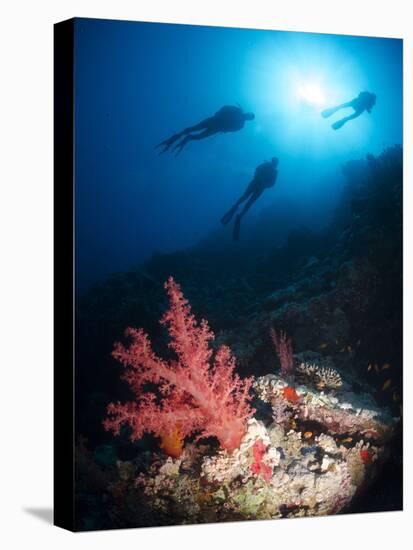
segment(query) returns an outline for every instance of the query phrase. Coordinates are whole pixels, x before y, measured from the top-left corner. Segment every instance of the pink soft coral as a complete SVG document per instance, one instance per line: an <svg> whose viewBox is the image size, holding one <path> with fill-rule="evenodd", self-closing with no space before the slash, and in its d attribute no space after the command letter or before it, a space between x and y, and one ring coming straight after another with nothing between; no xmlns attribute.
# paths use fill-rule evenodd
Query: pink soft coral
<svg viewBox="0 0 413 550"><path fill-rule="evenodd" d="M199 437L216 436L222 448L231 452L238 448L245 432L246 422L254 411L249 404L252 379L241 380L234 372L235 362L229 347L220 346L213 359L210 343L214 336L206 321L197 322L191 312L190 306L184 297L178 284L170 277L165 285L170 301L170 309L164 314L161 323L167 326L171 341L169 346L176 354L177 360L166 361L156 356L152 350L149 338L142 329L127 329L126 334L131 342L128 348L117 342L113 354L127 369L123 377L129 384L136 397L136 402L109 404L108 417L104 422L104 428L118 434L122 425L127 423L132 429L131 438L136 441L148 431L163 439L178 433L182 439L197 432ZM148 382L158 385L158 397L153 393L145 392L142 387Z"/></svg>

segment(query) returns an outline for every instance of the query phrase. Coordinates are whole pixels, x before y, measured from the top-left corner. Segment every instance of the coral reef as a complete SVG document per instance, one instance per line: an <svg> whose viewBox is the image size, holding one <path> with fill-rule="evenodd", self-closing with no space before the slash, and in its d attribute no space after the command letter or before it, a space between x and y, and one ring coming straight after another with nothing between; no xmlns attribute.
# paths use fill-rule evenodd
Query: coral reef
<svg viewBox="0 0 413 550"><path fill-rule="evenodd" d="M297 377L299 381L305 384L312 384L319 390L325 389L330 390L335 390L342 386L342 380L340 374L335 370L331 368L320 367L314 364L305 363L301 363L296 370Z"/></svg>
<svg viewBox="0 0 413 550"><path fill-rule="evenodd" d="M248 428L238 449L232 453L222 450L214 454L208 451L188 461L183 472L182 466L185 454L177 461L170 458L155 463L146 474L140 474L138 481L154 510L166 514L178 508L183 522L193 521L200 522L214 520L258 519L325 515L342 512L348 507L357 493L363 490L386 457L387 453L385 443L391 436L395 421L390 416L382 417L382 412L377 409L358 409L364 398L371 405L371 398L344 393L341 397L334 397L304 386L296 388L302 399L299 404L286 402L282 394L287 382L274 374L255 381L255 390L267 400L270 394L261 392L264 387L272 387L271 400L276 407L284 399L284 410L265 425L253 417L248 422ZM342 420L341 428L331 430L330 416ZM343 401L343 397L354 402Z"/></svg>
<svg viewBox="0 0 413 550"><path fill-rule="evenodd" d="M367 441L377 441L382 444L391 438L395 422L388 410L378 407L370 395L366 394L358 394L344 389L333 394L317 390L313 385L307 386L303 385L297 386L296 392L300 399L288 402L285 398L285 390L290 388L285 380L275 375L266 375L257 379L254 383L254 389L262 400L272 405L275 418L279 424L281 417L293 418L294 424L314 424L314 429L318 432L323 429L326 434L344 436L357 436L358 439L363 438ZM284 407L280 411L280 404Z"/></svg>

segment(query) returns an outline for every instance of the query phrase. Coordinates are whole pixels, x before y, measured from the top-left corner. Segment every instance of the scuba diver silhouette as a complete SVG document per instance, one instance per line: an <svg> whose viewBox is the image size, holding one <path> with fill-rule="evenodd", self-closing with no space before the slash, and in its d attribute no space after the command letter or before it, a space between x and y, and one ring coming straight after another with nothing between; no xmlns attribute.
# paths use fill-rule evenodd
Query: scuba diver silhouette
<svg viewBox="0 0 413 550"><path fill-rule="evenodd" d="M372 109L376 103L376 94L365 91L360 93L357 97L350 101L329 109L322 111L321 115L325 118L329 117L338 111L345 108L353 108L354 113L332 124L332 128L336 130L340 128L347 122L358 117L366 110L370 115Z"/></svg>
<svg viewBox="0 0 413 550"><path fill-rule="evenodd" d="M278 173L277 168L279 161L277 157L273 157L271 161L260 164L256 169L252 180L243 194L228 212L222 217L221 222L223 225L227 225L232 219L241 203L246 202L240 214L236 216L233 232L233 240L239 240L240 224L242 218L261 195L265 189L269 188L275 185Z"/></svg>
<svg viewBox="0 0 413 550"><path fill-rule="evenodd" d="M175 144L174 150L178 155L187 143L194 140L201 140L218 133L222 133L235 132L240 130L245 126L245 121L255 119L254 113L245 113L240 106L232 106L228 105L223 107L212 116L207 118L195 125L187 128L165 140L158 144L155 148L163 147L159 154L164 153L169 150L171 146ZM194 134L193 132L200 132Z"/></svg>

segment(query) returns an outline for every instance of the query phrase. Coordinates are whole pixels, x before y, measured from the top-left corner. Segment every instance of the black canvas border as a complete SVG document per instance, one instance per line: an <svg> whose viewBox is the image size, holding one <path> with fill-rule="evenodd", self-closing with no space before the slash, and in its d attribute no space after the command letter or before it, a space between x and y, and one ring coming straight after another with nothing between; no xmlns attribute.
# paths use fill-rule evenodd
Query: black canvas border
<svg viewBox="0 0 413 550"><path fill-rule="evenodd" d="M54 246L54 414L54 524L65 529L74 530L75 521L74 498L74 162L73 158L74 144L74 19L54 24Z"/></svg>

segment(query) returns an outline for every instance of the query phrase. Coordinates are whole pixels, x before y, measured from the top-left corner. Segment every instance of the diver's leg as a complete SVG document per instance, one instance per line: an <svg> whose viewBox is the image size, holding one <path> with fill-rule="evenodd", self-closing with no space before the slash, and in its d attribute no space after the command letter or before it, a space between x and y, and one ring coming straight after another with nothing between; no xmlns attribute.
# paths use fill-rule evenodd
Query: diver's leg
<svg viewBox="0 0 413 550"><path fill-rule="evenodd" d="M327 118L331 116L338 111L342 109L351 107L352 106L352 102L346 102L335 107L323 110L321 114L324 118Z"/></svg>
<svg viewBox="0 0 413 550"><path fill-rule="evenodd" d="M353 101L349 101L351 102L346 102L336 107L338 108L335 109L339 110L344 108L348 108L353 106Z"/></svg>
<svg viewBox="0 0 413 550"><path fill-rule="evenodd" d="M224 215L220 220L223 225L227 225L231 220L237 209L238 205L238 203L235 203L230 210L224 214Z"/></svg>
<svg viewBox="0 0 413 550"><path fill-rule="evenodd" d="M354 119L360 116L361 112L357 112L356 110L356 112L332 124L332 128L336 130L341 128L345 124L349 121Z"/></svg>
<svg viewBox="0 0 413 550"><path fill-rule="evenodd" d="M205 119L197 124L196 125L185 128L180 134L181 135L189 134L190 133L199 131L210 128L212 117L208 117L210 118Z"/></svg>
<svg viewBox="0 0 413 550"><path fill-rule="evenodd" d="M250 194L249 190L247 189L244 193L237 201L227 213L221 218L221 222L223 225L227 225L229 223L236 212L240 204L247 199Z"/></svg>
<svg viewBox="0 0 413 550"><path fill-rule="evenodd" d="M243 217L247 212L260 196L262 192L254 192L256 193L252 193L249 199L245 204L244 207L239 215L241 217Z"/></svg>
<svg viewBox="0 0 413 550"><path fill-rule="evenodd" d="M161 147L163 147L159 154L163 154L164 153L182 136L182 132L180 132L173 135L169 138L161 142L155 146L155 149Z"/></svg>
<svg viewBox="0 0 413 550"><path fill-rule="evenodd" d="M156 145L155 148L164 147L159 154L166 152L175 142L183 136L191 133L192 132L207 129L210 124L211 118L207 118L209 119L205 119L197 124L186 128L180 132L173 135L169 138Z"/></svg>
<svg viewBox="0 0 413 550"><path fill-rule="evenodd" d="M178 142L175 146L173 150L176 151L176 155L178 155L189 141L200 140L204 139L213 135L218 132L216 130L212 129L206 129L202 132L197 134L189 134L182 138L182 140Z"/></svg>
<svg viewBox="0 0 413 550"><path fill-rule="evenodd" d="M234 225L233 234L233 240L239 240L240 230L240 226L242 217L245 215L250 208L256 201L258 199L262 192L258 192L251 194L251 195L249 199L245 204L240 214L237 215Z"/></svg>

